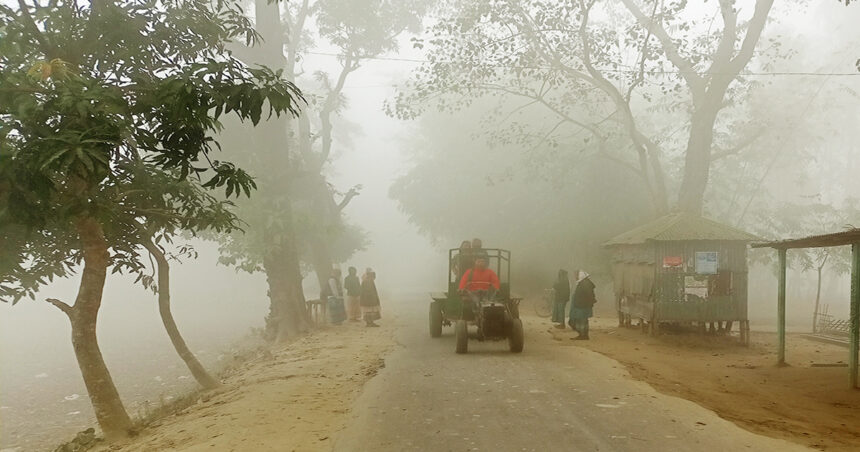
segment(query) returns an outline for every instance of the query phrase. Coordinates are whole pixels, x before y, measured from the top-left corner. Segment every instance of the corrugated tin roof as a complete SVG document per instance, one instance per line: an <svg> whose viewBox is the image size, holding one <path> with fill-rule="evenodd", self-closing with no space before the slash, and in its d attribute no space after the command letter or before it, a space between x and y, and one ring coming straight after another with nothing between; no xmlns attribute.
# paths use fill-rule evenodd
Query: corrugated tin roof
<svg viewBox="0 0 860 452"><path fill-rule="evenodd" d="M754 243L752 246L756 248L770 247L779 249L824 247L848 245L855 243L860 243L860 228L853 228L840 232L813 236L801 238L776 241L761 243Z"/></svg>
<svg viewBox="0 0 860 452"><path fill-rule="evenodd" d="M657 241L683 241L706 240L737 241L749 242L762 239L754 235L727 225L700 216L684 213L674 213L659 218L651 222L638 227L617 236L604 244L604 246L635 244L641 244L650 240Z"/></svg>

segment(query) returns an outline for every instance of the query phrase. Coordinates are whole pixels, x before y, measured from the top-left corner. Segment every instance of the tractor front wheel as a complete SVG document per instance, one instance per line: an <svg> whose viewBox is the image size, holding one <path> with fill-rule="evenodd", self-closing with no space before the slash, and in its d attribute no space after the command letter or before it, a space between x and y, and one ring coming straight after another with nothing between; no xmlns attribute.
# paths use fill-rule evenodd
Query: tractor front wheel
<svg viewBox="0 0 860 452"><path fill-rule="evenodd" d="M442 321L443 323L442 314L442 307L440 302L437 301L430 304L429 320L429 324L430 336L434 338L440 337L442 333Z"/></svg>
<svg viewBox="0 0 860 452"><path fill-rule="evenodd" d="M524 345L524 334L523 327L521 319L516 318L512 320L511 330L508 338L509 346L510 351L514 353L518 353L522 352Z"/></svg>
<svg viewBox="0 0 860 452"><path fill-rule="evenodd" d="M468 348L468 335L467 324L465 320L458 320L455 325L456 345L456 353L461 354L466 353Z"/></svg>

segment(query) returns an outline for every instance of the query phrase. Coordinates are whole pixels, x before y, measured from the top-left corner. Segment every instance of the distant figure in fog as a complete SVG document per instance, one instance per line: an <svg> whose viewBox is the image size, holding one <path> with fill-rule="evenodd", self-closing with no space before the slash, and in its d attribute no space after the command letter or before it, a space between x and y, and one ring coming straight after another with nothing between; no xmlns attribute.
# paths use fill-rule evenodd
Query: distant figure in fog
<svg viewBox="0 0 860 452"><path fill-rule="evenodd" d="M343 288L340 281L342 273L340 268L334 267L328 280L328 285L329 295L335 297L343 297Z"/></svg>
<svg viewBox="0 0 860 452"><path fill-rule="evenodd" d="M571 301L569 320L570 326L580 334L573 339L580 340L589 340L589 323L588 319L593 316L593 306L596 302L595 291L595 284L589 279L589 274L582 270L577 271L578 279Z"/></svg>
<svg viewBox="0 0 860 452"><path fill-rule="evenodd" d="M346 293L347 315L350 321L359 321L361 316L360 298L361 292L361 283L357 274L357 269L354 267L348 267L348 275L344 280L344 288Z"/></svg>
<svg viewBox="0 0 860 452"><path fill-rule="evenodd" d="M362 275L360 299L361 310L367 327L378 327L375 321L381 319L380 302L377 289L375 283L375 273L371 268L367 268L366 273Z"/></svg>
<svg viewBox="0 0 860 452"><path fill-rule="evenodd" d="M471 248L471 241L465 240L460 245L458 254L452 257L452 267L458 281L466 271L474 266L474 257Z"/></svg>
<svg viewBox="0 0 860 452"><path fill-rule="evenodd" d="M343 287L341 282L342 272L338 267L334 267L328 280L328 287L327 308L330 324L339 325L346 319L346 313L344 309Z"/></svg>
<svg viewBox="0 0 860 452"><path fill-rule="evenodd" d="M473 249L480 250L483 248L482 244L482 240L478 238L474 238L472 241L471 246Z"/></svg>
<svg viewBox="0 0 860 452"><path fill-rule="evenodd" d="M570 283L568 273L565 269L560 269L558 273L558 277L553 287L554 291L554 296L552 314L552 322L557 323L556 328L562 329L566 329L565 320L565 307L571 295L570 290Z"/></svg>
<svg viewBox="0 0 860 452"><path fill-rule="evenodd" d="M482 240L479 238L473 238L471 245L471 253L474 257L472 263L474 266L474 260L483 257L489 261L488 254L483 248Z"/></svg>

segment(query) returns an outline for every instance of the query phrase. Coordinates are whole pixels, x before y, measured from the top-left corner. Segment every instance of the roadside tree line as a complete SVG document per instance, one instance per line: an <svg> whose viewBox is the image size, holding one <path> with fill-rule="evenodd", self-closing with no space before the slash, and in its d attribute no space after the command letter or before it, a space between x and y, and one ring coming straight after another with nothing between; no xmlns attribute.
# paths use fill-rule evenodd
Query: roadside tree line
<svg viewBox="0 0 860 452"><path fill-rule="evenodd" d="M91 2L22 0L0 7L0 300L14 304L24 298L36 298L40 288L56 279L80 275L81 281L75 300L47 299L69 318L72 330L72 345L99 424L108 438L127 436L134 428L100 351L96 331L104 286L109 274L135 274L135 282L156 292L161 319L174 347L200 385L208 389L219 385L188 348L170 311L170 262L197 257L188 236L217 240L221 245L221 263L244 270L266 272L271 306L266 328L268 337L281 342L310 329L301 279L312 270L324 282L334 261L342 261L366 242L361 229L346 222L341 214L361 187L338 190L325 177L335 143L332 131L345 104L344 82L365 58L394 49L399 33L420 26L421 1L392 4L384 1L242 2L108 0ZM342 70L334 81L322 71L314 74L319 89L301 77L304 69L296 69L315 38L338 46ZM296 83L312 87L302 93Z"/></svg>

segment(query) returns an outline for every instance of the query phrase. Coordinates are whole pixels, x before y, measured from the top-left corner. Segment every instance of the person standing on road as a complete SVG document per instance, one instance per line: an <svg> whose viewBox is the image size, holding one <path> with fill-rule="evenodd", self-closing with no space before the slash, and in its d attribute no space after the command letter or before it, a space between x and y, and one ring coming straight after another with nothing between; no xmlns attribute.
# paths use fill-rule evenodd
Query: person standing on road
<svg viewBox="0 0 860 452"><path fill-rule="evenodd" d="M554 296L552 314L552 322L557 323L556 328L562 329L566 329L565 320L565 307L571 295L570 290L570 283L567 270L560 269L558 273L558 278L553 287Z"/></svg>
<svg viewBox="0 0 860 452"><path fill-rule="evenodd" d="M582 270L577 271L578 279L571 301L571 306L569 316L569 322L572 328L580 334L572 339L581 340L589 340L589 323L588 319L593 316L593 306L596 302L595 291L595 284L589 279L589 274Z"/></svg>
<svg viewBox="0 0 860 452"><path fill-rule="evenodd" d="M347 313L350 322L360 321L361 313L360 301L361 289L361 283L357 274L357 269L354 267L348 267L348 275L344 280L344 287L346 294Z"/></svg>
<svg viewBox="0 0 860 452"><path fill-rule="evenodd" d="M381 319L380 302L377 289L375 283L375 273L372 268L368 268L362 277L360 299L361 310L367 327L378 327L375 321Z"/></svg>

